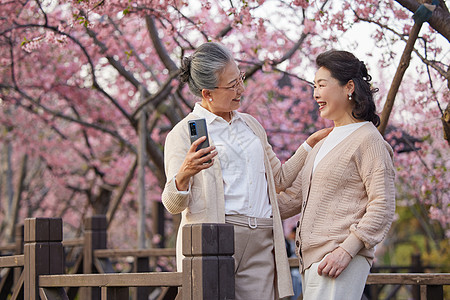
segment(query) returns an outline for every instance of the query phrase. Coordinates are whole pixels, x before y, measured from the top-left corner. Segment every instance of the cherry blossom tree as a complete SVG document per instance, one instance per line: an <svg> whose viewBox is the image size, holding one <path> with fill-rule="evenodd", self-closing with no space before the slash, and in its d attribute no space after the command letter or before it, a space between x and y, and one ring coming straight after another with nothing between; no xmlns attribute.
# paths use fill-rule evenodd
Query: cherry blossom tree
<svg viewBox="0 0 450 300"><path fill-rule="evenodd" d="M14 223L28 216L62 216L71 235L79 233L82 218L89 214L107 214L113 236L113 246L135 245L137 240L138 184L137 175L140 131L145 140L145 200L148 204L146 226L150 236L156 233L155 223L161 191L164 184L163 147L166 133L189 112L196 100L177 79L181 57L191 54L199 44L210 41L219 41L231 49L247 76L245 95L241 110L253 114L266 129L271 143L282 161L287 159L311 132L330 124L318 117L316 105L312 98L311 78L315 71L314 59L323 50L342 47L343 40L353 40L344 50L353 51L367 41L373 44L372 52L358 56L376 62L368 65L380 90L376 98L381 112L392 76L413 23L412 14L420 4L416 1L334 1L330 0L278 1L273 0L187 1L178 0L160 1L139 0L135 1L74 0L70 1L4 1L0 5L0 80L2 169L0 219L2 236L11 237ZM412 63L403 80L389 122L393 129L385 135L397 152L396 159L399 204L414 210L427 237L438 241L450 237L449 158L448 145L442 135L442 117L450 96L447 84L449 79L449 15L447 6L442 0L428 23L424 24L413 50ZM368 32L358 32L362 25L370 26ZM145 116L145 127L139 126L140 116ZM16 206L17 218L11 214Z"/></svg>

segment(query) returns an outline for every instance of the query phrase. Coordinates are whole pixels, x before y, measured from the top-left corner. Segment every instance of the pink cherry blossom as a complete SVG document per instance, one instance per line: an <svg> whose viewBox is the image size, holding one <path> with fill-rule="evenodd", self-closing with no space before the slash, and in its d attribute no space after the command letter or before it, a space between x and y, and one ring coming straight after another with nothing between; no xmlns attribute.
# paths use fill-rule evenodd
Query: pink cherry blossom
<svg viewBox="0 0 450 300"><path fill-rule="evenodd" d="M0 6L0 145L11 147L13 182L17 182L21 159L28 154L27 177L19 213L21 219L27 216L63 216L65 223L65 234L75 235L84 215L92 215L102 192L111 200L116 196L135 160L139 139L135 113L139 105L139 87L145 87L147 99L152 99L166 83L170 91L161 99L155 98L145 109L148 115L149 162L146 166L146 199L148 208L152 202L161 200L161 192L165 182L162 159L165 138L169 130L190 111L197 99L181 84L175 73L183 55L190 55L198 45L208 41L221 42L232 51L242 70L253 73L246 79L241 111L252 114L266 129L269 141L280 159L285 162L311 133L333 123L320 118L309 81L313 80L316 56L325 50L343 47L346 35L362 23L374 25L372 31L362 33L343 50L356 51L356 43L371 43L373 50L357 54L362 61L370 60L369 69L380 92L375 95L377 110L381 111L404 45L403 36L408 34L413 23L410 12L393 0L325 1L319 0L271 1L256 0L236 1L154 1L146 0L124 1L73 1L53 1L52 10L41 10L35 1L8 1ZM425 220L436 225L449 237L450 160L447 142L442 139L441 113L436 101L444 108L450 101L450 93L442 76L430 67L431 87L427 69L417 54L424 55L442 68L449 65L448 46L439 42L442 38L437 31L424 23L411 63L398 93L389 124L395 128L384 136L394 148L398 206L420 206ZM134 247L137 239L137 179L135 173L125 192L110 228L110 247ZM0 219L8 218L3 204L0 208ZM154 232L149 209L148 232ZM167 230L173 234L177 231L167 221ZM157 33L148 31L153 24ZM295 44L304 35L301 46ZM286 222L286 226L293 226L293 220ZM157 48L153 39L160 42Z"/></svg>

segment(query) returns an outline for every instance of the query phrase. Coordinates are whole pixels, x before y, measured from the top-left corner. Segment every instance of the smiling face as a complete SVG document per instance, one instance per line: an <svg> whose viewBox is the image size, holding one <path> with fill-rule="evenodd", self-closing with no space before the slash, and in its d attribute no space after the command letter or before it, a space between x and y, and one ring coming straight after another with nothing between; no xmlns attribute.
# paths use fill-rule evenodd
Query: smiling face
<svg viewBox="0 0 450 300"><path fill-rule="evenodd" d="M316 73L314 81L314 98L319 106L320 116L323 118L334 121L336 127L349 124L357 121L352 115L352 101L349 101L348 94L354 91L353 81L350 80L347 84L342 86L337 79L333 78L330 71L322 66Z"/></svg>
<svg viewBox="0 0 450 300"><path fill-rule="evenodd" d="M210 90L203 90L202 93L203 96L202 105L204 107L213 113L224 118L225 120L230 121L230 112L239 108L240 107L241 95L244 91L242 76L237 64L234 60L229 62L219 75L219 80L216 89ZM212 98L212 102L208 100Z"/></svg>

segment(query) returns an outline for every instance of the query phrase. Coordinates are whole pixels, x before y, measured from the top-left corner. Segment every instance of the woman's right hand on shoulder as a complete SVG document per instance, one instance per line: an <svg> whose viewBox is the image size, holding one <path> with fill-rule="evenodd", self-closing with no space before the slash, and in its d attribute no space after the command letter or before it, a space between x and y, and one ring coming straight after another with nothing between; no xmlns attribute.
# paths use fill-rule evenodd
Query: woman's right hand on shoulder
<svg viewBox="0 0 450 300"><path fill-rule="evenodd" d="M181 166L175 180L176 186L179 191L187 191L189 187L189 182L190 178L198 173L202 170L206 169L212 166L214 162L213 158L217 155L217 151L213 151L216 147L212 146L196 151L197 147L206 139L205 135L192 143L191 147L187 153L182 165ZM212 161L208 163L209 159ZM201 156L206 155L203 157Z"/></svg>
<svg viewBox="0 0 450 300"><path fill-rule="evenodd" d="M317 131L309 136L306 141L308 145L312 148L321 140L327 136L333 129L333 127L329 127L331 128L325 128Z"/></svg>

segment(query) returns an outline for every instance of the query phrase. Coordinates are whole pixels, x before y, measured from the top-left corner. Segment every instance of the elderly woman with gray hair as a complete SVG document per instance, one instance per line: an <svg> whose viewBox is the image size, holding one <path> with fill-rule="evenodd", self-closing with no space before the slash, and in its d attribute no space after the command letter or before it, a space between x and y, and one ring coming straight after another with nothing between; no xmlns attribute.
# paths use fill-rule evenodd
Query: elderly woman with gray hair
<svg viewBox="0 0 450 300"><path fill-rule="evenodd" d="M167 180L162 196L163 205L172 214L182 213L182 220L180 226L191 223L229 223L235 226L235 287L236 299L275 299L292 295L292 286L289 266L286 254L283 230L276 195L277 190L283 190L290 186L299 172L308 153L304 146L300 146L294 155L283 164L278 160L269 143L264 129L253 116L238 112L244 87L243 83L245 76L238 66L229 50L219 43L206 43L198 47L191 57L185 57L182 62L180 79L188 84L191 92L200 98L201 102L196 103L193 111L177 124L167 136L165 144L165 169ZM206 120L209 138L211 146L197 151L197 148L207 137L200 138L191 144L188 126L188 121L201 118ZM325 129L312 134L305 142L312 147L328 134L329 130ZM177 236L177 265L180 272L182 266L181 235Z"/></svg>

